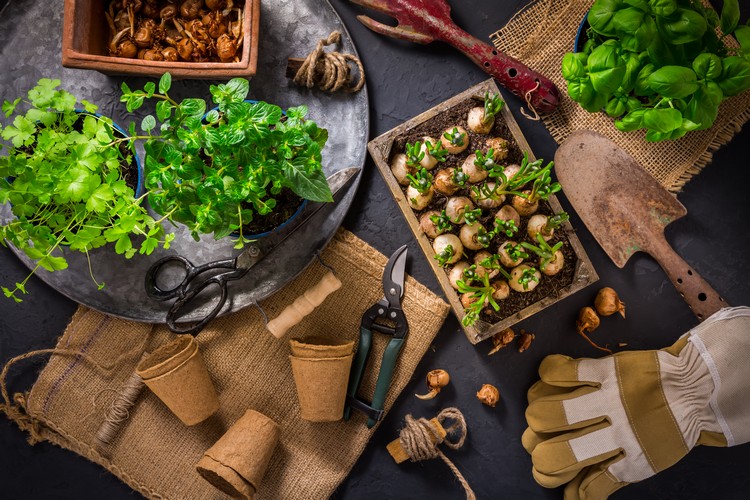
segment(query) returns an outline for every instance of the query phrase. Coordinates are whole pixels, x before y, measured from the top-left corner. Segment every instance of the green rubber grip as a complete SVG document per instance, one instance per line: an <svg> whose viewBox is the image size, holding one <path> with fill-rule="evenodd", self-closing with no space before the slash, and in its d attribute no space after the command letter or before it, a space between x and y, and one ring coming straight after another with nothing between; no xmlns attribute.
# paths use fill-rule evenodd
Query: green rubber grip
<svg viewBox="0 0 750 500"><path fill-rule="evenodd" d="M372 331L361 326L360 331L360 338L355 359L352 366L347 392L348 397L355 397L360 385L371 346L372 340ZM348 403L344 411L344 420L349 420L352 408Z"/></svg>
<svg viewBox="0 0 750 500"><path fill-rule="evenodd" d="M371 407L380 410L384 409L384 404L393 376L398 358L405 339L403 338L392 338L389 342L384 352L381 366L379 372ZM371 428L378 422L373 419L368 419L367 424L367 428Z"/></svg>

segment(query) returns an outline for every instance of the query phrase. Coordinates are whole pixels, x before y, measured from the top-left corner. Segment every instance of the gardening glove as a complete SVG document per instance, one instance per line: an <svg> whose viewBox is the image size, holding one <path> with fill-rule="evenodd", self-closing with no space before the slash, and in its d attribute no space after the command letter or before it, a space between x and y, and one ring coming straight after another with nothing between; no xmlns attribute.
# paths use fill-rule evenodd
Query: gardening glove
<svg viewBox="0 0 750 500"><path fill-rule="evenodd" d="M599 359L573 359L560 355L546 356L539 369L541 379L528 392L529 405L526 411L528 427L522 438L523 445L532 457L534 478L540 485L552 488L568 483L563 494L567 500L605 498L627 484L643 480L676 463L697 444L716 446L732 446L750 441L750 307L724 308L683 336L672 346L662 350L622 352Z"/></svg>

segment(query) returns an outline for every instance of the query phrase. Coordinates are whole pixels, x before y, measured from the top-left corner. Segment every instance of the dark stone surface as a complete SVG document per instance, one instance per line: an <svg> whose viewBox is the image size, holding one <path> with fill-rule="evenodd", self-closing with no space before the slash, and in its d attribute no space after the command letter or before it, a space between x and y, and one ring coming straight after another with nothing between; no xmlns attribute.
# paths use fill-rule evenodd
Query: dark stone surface
<svg viewBox="0 0 750 500"><path fill-rule="evenodd" d="M544 355L558 352L575 357L599 355L572 331L577 309L591 302L598 286L614 286L628 306L628 319L606 318L596 335L606 342L627 342L632 349L660 348L671 343L697 322L658 266L647 256L636 255L622 271L613 265L575 215L572 221L601 278L599 283L523 322L520 326L537 334L537 340L526 354L507 349L488 359L489 344L469 345L454 317L450 316L410 383L335 496L340 499L393 498L453 499L463 497L460 486L442 462L394 465L384 446L396 436L405 414L431 417L444 407L456 405L464 412L471 431L465 447L448 453L481 498L561 498L561 490L545 490L535 483L530 473L531 463L519 440L524 427L525 391L537 379L536 370ZM733 305L750 304L750 258L750 205L745 194L750 178L746 163L750 130L747 126L726 146L716 153L712 165L687 185L679 199L688 208L688 215L670 226L666 235L677 251ZM385 39L361 27L354 17L363 10L343 0L332 0L353 36L367 69L371 111L371 138L486 78L484 74L470 62L443 44L420 46ZM108 472L78 456L45 443L30 448L16 425L0 418L0 498L35 499L135 498L133 492ZM700 448L660 475L621 490L613 498L745 499L750 488L750 444L729 449ZM344 225L386 255L408 242L411 257L408 271L436 292L440 289L374 165L369 160L358 194ZM33 296L20 305L0 300L0 360L34 349L52 347L76 306L37 280L32 281ZM477 37L487 37L507 20L525 1L453 0L455 21ZM509 104L537 157L552 158L556 146L542 125L526 120L518 114L519 102L512 99ZM434 401L420 402L410 394L423 389L423 377L429 369L441 367L449 371L453 382ZM12 283L24 277L27 271L9 251L0 248L0 283ZM473 396L482 383L492 383L500 389L503 398L495 410L483 406ZM31 383L42 364L29 362L22 370L11 371L13 388L18 389ZM742 2L745 17L750 6ZM571 209L562 195L563 207Z"/></svg>

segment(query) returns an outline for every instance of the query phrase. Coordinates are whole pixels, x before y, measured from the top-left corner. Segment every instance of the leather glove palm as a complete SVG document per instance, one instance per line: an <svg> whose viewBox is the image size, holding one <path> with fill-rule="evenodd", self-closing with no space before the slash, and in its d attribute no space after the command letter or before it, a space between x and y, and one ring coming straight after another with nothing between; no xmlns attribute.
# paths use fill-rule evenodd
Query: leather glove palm
<svg viewBox="0 0 750 500"><path fill-rule="evenodd" d="M625 485L645 479L674 464L696 445L730 446L750 441L750 307L723 309L689 332L670 347L662 350L624 352L598 359L573 359L560 355L547 356L539 368L541 379L529 389L526 416L529 427L523 435L523 445L532 457L534 478L544 487L556 487L569 482L565 490L565 499L587 499L604 498Z"/></svg>

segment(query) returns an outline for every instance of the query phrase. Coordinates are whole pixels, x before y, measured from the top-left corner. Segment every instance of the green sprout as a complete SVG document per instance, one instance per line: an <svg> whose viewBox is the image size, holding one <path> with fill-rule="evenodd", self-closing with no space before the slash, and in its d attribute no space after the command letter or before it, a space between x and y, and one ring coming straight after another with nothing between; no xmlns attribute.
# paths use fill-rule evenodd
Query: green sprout
<svg viewBox="0 0 750 500"><path fill-rule="evenodd" d="M489 277L486 273L473 284L468 284L462 280L457 281L458 287L458 291L463 294L468 294L473 300L470 306L464 309L465 313L462 323L465 326L471 326L478 320L481 312L484 308L487 303L496 311L500 310L499 306L493 297L495 290L493 286L489 283Z"/></svg>
<svg viewBox="0 0 750 500"><path fill-rule="evenodd" d="M525 290L528 289L529 283L533 281L538 283L539 279L537 275L537 270L532 267L524 269L521 275L518 279L517 282L522 285Z"/></svg>
<svg viewBox="0 0 750 500"><path fill-rule="evenodd" d="M435 226L438 231L443 232L449 231L453 227L450 219L447 215L445 208L439 215L431 215L430 220Z"/></svg>
<svg viewBox="0 0 750 500"><path fill-rule="evenodd" d="M494 158L494 153L493 149L489 149L486 154L479 150L475 151L476 158L474 161L474 165L480 169L489 172L500 166L495 163Z"/></svg>
<svg viewBox="0 0 750 500"><path fill-rule="evenodd" d="M467 210L464 214L464 218L466 223L471 225L477 222L482 217L482 212L481 208L477 208L473 210Z"/></svg>
<svg viewBox="0 0 750 500"><path fill-rule="evenodd" d="M417 168L420 166L420 162L424 159L425 154L422 150L422 143L418 141L412 144L408 143L405 146L406 162L408 167Z"/></svg>
<svg viewBox="0 0 750 500"><path fill-rule="evenodd" d="M452 131L446 132L443 135L444 138L448 140L451 144L455 146L462 147L465 142L466 132L460 132L457 127L454 127Z"/></svg>
<svg viewBox="0 0 750 500"><path fill-rule="evenodd" d="M528 258L530 255L523 250L524 247L520 244L510 244L505 247L505 250L508 255L513 261L517 261Z"/></svg>
<svg viewBox="0 0 750 500"><path fill-rule="evenodd" d="M541 234L537 234L536 240L539 244L538 246L527 242L522 242L521 245L526 249L534 253L540 257L540 268L543 272L549 263L553 261L555 257L555 253L562 248L564 242L560 241L551 247L544 239Z"/></svg>
<svg viewBox="0 0 750 500"><path fill-rule="evenodd" d="M432 186L433 176L424 168L419 169L415 175L407 174L411 186L415 188L420 194L424 194L430 191Z"/></svg>
<svg viewBox="0 0 750 500"><path fill-rule="evenodd" d="M477 237L476 235L477 242L485 248L489 247L490 244L495 235L494 231L488 232L484 227L480 227L477 232Z"/></svg>
<svg viewBox="0 0 750 500"><path fill-rule="evenodd" d="M459 168L454 168L451 178L452 183L460 187L464 187L468 181L469 177L463 170Z"/></svg>
<svg viewBox="0 0 750 500"><path fill-rule="evenodd" d="M446 267L455 254L455 251L452 245L448 244L443 250L443 251L435 255L435 258L438 262L441 267Z"/></svg>
<svg viewBox="0 0 750 500"><path fill-rule="evenodd" d="M448 151L444 148L440 142L434 144L430 141L426 141L426 146L427 154L435 158L439 162L445 162Z"/></svg>
<svg viewBox="0 0 750 500"><path fill-rule="evenodd" d="M516 224L514 220L505 220L495 218L495 230L498 234L502 232L509 237L513 237L517 233L519 229Z"/></svg>
<svg viewBox="0 0 750 500"><path fill-rule="evenodd" d="M491 94L486 91L484 99L484 116L483 123L488 124L500 112L504 105L504 103L498 94Z"/></svg>

